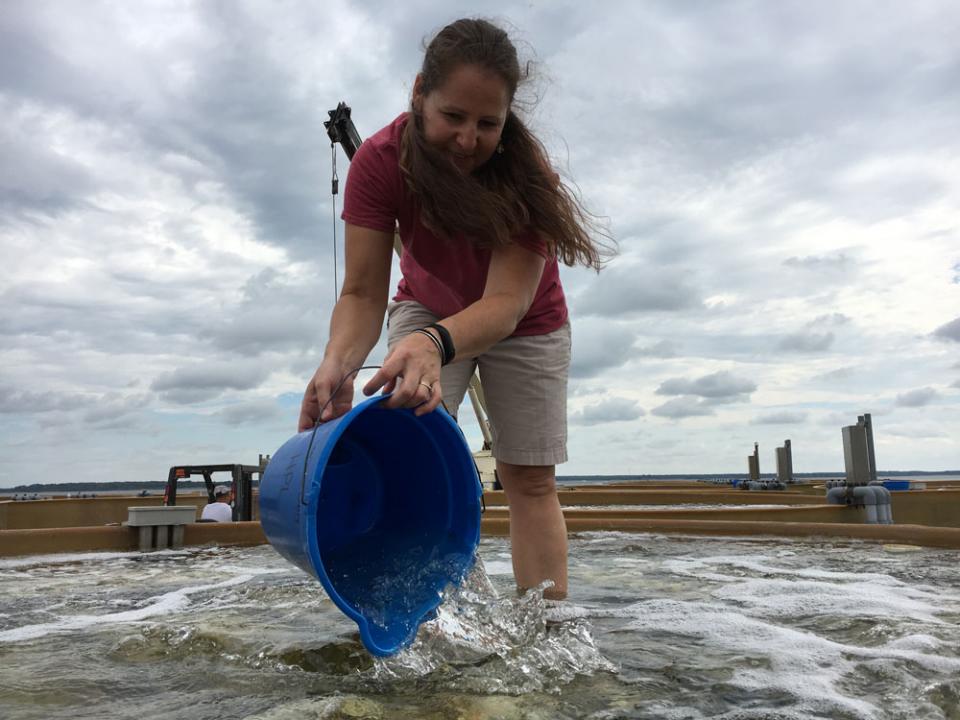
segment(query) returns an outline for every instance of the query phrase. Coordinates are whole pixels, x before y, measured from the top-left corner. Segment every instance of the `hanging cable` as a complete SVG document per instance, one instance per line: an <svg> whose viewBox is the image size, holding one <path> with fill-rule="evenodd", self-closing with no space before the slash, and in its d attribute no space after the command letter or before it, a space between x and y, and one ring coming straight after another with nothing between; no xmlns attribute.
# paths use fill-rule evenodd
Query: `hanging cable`
<svg viewBox="0 0 960 720"><path fill-rule="evenodd" d="M332 200L333 249L334 264L333 271L335 290L335 296L334 305L338 301L339 296L337 270L338 266L337 235L336 201L339 185L336 162L336 147L334 142L331 142L332 166L332 178L331 182Z"/></svg>

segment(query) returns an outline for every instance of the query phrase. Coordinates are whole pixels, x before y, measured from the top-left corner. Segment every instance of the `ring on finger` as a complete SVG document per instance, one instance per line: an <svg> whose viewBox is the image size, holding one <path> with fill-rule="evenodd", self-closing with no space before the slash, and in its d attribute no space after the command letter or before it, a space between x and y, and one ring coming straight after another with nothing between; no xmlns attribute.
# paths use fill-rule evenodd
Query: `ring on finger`
<svg viewBox="0 0 960 720"><path fill-rule="evenodd" d="M427 388L430 393L434 392L433 391L433 385L431 384L425 383L421 381L420 383L419 381L419 385Z"/></svg>

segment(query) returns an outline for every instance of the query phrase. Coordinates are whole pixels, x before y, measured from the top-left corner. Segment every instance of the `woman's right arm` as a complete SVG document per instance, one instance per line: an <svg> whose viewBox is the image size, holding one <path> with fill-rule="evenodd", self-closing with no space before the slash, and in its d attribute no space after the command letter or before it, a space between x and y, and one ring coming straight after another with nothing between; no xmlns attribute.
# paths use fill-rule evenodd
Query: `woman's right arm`
<svg viewBox="0 0 960 720"><path fill-rule="evenodd" d="M332 401L326 403L343 378L362 364L377 341L381 331L388 298L394 234L347 224L345 233L345 275L343 287L331 318L330 335L322 362L307 386L302 403L298 426L300 432L312 428L318 419L326 421L344 414L351 408L353 395L353 375L348 376ZM325 406L323 414L319 419L320 409Z"/></svg>

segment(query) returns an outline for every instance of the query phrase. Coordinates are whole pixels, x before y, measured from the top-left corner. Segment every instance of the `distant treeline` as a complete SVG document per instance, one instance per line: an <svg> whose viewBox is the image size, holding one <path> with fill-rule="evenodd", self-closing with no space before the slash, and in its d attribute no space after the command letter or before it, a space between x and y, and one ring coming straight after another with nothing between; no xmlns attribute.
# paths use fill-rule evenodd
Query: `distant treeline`
<svg viewBox="0 0 960 720"><path fill-rule="evenodd" d="M129 481L114 481L116 482L76 483L37 483L26 485L21 485L6 489L0 489L0 492L13 493L25 492L29 493L40 492L103 492L125 490L163 490L166 485L166 481L147 481L143 482ZM180 479L177 484L178 489L193 489L206 487L204 481L186 480ZM214 480L214 485L229 484L229 480L221 482ZM257 481L253 481L253 487L257 486Z"/></svg>
<svg viewBox="0 0 960 720"><path fill-rule="evenodd" d="M747 473L729 473L695 474L642 474L620 475L558 475L557 480L561 482L585 482L598 481L611 482L635 480L643 481L660 480L674 481L679 480L707 480L745 477ZM912 476L927 476L960 475L960 470L947 470L943 471L878 471L877 475L882 478ZM832 472L816 472L794 473L794 478L845 478L845 473L841 471ZM761 473L760 478L777 478L776 473Z"/></svg>

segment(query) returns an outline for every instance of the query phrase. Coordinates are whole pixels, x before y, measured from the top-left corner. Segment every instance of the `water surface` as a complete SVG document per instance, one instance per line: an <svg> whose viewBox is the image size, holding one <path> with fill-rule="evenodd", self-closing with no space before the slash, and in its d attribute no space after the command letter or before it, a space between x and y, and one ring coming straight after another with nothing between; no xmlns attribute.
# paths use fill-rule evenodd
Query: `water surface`
<svg viewBox="0 0 960 720"><path fill-rule="evenodd" d="M360 645L354 627L325 596L320 586L269 548L203 548L150 554L102 553L0 560L0 715L7 720L30 718L291 718L580 718L747 719L830 718L960 718L960 569L955 552L845 541L741 540L601 533L580 535L571 541L571 602L564 608L545 608L540 596L514 597L507 542L484 538L479 552L484 566L421 632L414 646L394 658L374 661Z"/></svg>

